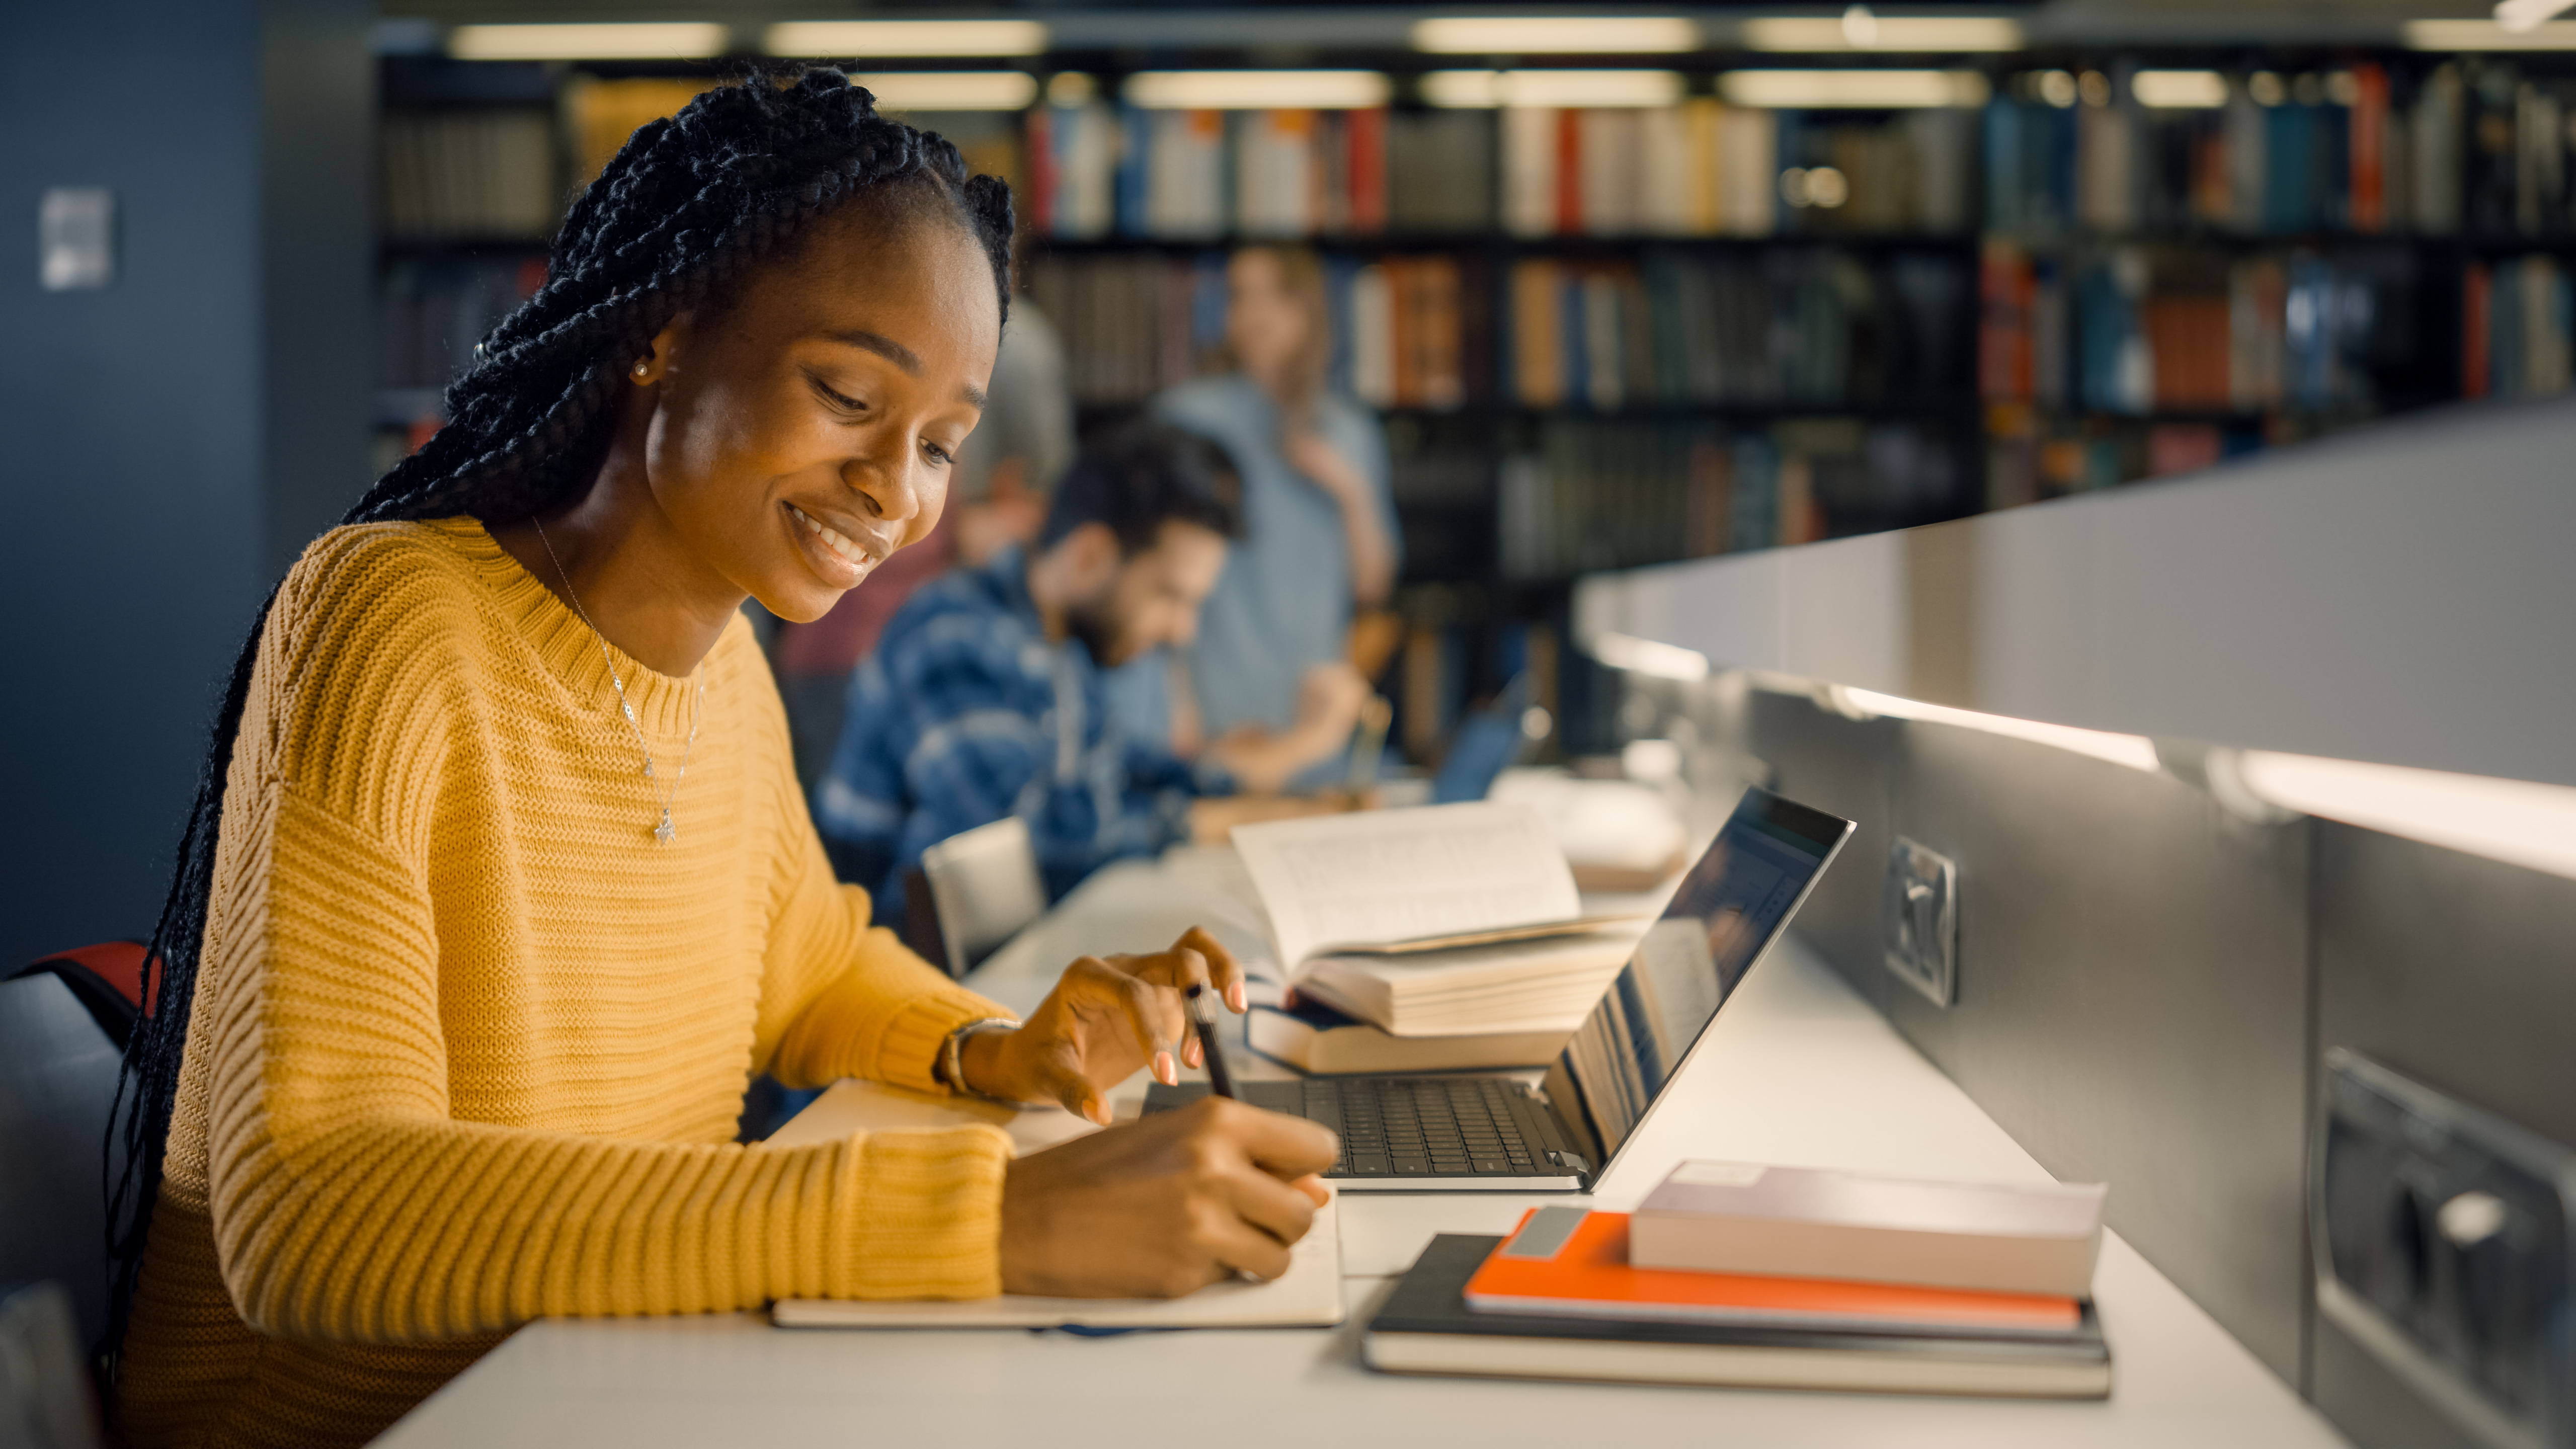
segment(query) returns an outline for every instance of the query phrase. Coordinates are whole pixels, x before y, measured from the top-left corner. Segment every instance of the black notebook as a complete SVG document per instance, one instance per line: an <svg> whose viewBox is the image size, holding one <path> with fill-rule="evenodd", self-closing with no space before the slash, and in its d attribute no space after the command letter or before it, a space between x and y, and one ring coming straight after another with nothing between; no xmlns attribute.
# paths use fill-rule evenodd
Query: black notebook
<svg viewBox="0 0 2576 1449"><path fill-rule="evenodd" d="M1502 1237L1442 1234L1434 1239L1367 1327L1362 1354L1368 1365L1385 1372L1797 1389L2076 1399L2107 1397L2112 1383L2112 1362L2093 1305L2087 1302L2075 1334L2052 1340L1990 1338L1953 1332L1902 1334L1727 1327L1473 1312L1463 1302L1463 1287Z"/></svg>

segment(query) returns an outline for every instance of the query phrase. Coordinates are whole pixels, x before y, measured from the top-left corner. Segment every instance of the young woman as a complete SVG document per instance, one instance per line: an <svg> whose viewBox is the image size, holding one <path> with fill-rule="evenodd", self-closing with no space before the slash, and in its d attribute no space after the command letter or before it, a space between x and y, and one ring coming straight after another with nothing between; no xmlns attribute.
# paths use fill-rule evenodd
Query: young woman
<svg viewBox="0 0 2576 1449"><path fill-rule="evenodd" d="M1184 733L1213 739L1234 731L1285 732L1328 724L1339 746L1368 691L1344 664L1353 612L1384 607L1396 578L1398 544L1383 437L1373 416L1325 387L1331 340L1323 273L1311 251L1255 246L1236 252L1227 269L1226 350L1234 371L1178 387L1155 400L1156 416L1225 445L1244 479L1245 534L1203 611L1199 637L1186 662L1198 712L1193 720L1183 702Z"/></svg>
<svg viewBox="0 0 2576 1449"><path fill-rule="evenodd" d="M538 1315L723 1312L786 1296L1180 1293L1238 1270L1275 1275L1309 1221L1334 1144L1311 1124L1216 1103L1016 1160L992 1129L871 1135L805 1150L734 1147L731 1126L751 1072L809 1085L844 1075L1069 1107L1105 1121L1105 1090L1144 1064L1172 1079L1181 985L1206 980L1242 1009L1237 967L1203 932L1153 956L1080 961L1023 1026L869 929L865 895L834 883L794 782L779 698L738 610L747 594L786 619L811 619L938 520L950 455L976 423L1007 300L1008 195L940 140L875 116L866 93L825 72L716 90L640 132L571 209L544 289L494 331L448 397L453 421L310 548L277 592L231 679L155 946L165 964L119 1106L129 1167L113 1204L120 1256L119 1428L131 1444L359 1444L520 1323Z"/></svg>

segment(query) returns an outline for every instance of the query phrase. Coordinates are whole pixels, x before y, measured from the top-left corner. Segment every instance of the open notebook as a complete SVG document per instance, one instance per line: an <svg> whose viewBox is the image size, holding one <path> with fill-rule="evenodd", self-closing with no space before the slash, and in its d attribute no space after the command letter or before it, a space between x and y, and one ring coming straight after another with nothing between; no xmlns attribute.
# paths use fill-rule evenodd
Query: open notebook
<svg viewBox="0 0 2576 1449"><path fill-rule="evenodd" d="M1345 1317L1336 1201L1320 1210L1309 1233L1293 1248L1290 1270L1274 1282L1223 1282L1175 1300L1072 1299L1011 1295L972 1301L779 1300L771 1309L774 1323L787 1328L1176 1328L1333 1326ZM981 1122L1006 1128L1018 1152L1029 1153L1096 1129L1058 1108L1025 1112L844 1080L771 1137L774 1146L803 1146L863 1131L937 1128Z"/></svg>

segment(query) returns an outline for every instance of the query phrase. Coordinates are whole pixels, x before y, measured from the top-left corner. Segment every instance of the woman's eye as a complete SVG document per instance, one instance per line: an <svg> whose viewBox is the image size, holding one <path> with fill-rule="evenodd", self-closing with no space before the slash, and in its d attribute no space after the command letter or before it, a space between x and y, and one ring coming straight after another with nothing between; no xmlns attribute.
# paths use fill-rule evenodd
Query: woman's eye
<svg viewBox="0 0 2576 1449"><path fill-rule="evenodd" d="M864 412L867 406L862 402L844 395L819 378L808 377L811 385L828 404L845 411Z"/></svg>
<svg viewBox="0 0 2576 1449"><path fill-rule="evenodd" d="M924 443L924 451L934 462L943 467L953 464L953 452L936 444Z"/></svg>

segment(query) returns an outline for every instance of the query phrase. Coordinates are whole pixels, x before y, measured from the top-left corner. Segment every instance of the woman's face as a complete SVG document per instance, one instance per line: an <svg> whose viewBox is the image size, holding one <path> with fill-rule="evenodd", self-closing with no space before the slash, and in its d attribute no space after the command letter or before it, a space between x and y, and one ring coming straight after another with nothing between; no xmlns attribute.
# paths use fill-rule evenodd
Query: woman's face
<svg viewBox="0 0 2576 1449"><path fill-rule="evenodd" d="M685 316L656 338L647 385L655 391L643 454L650 493L677 533L704 562L783 619L817 619L896 549L926 537L941 516L954 452L980 419L1001 328L999 302L989 260L967 229L938 216L890 224L846 212L824 221L777 264L760 268L721 312Z"/></svg>
<svg viewBox="0 0 2576 1449"><path fill-rule="evenodd" d="M1304 307L1290 291L1278 259L1266 251L1236 253L1227 266L1228 306L1226 325L1228 345L1239 366L1254 379L1270 385L1282 377L1307 339L1309 323Z"/></svg>

